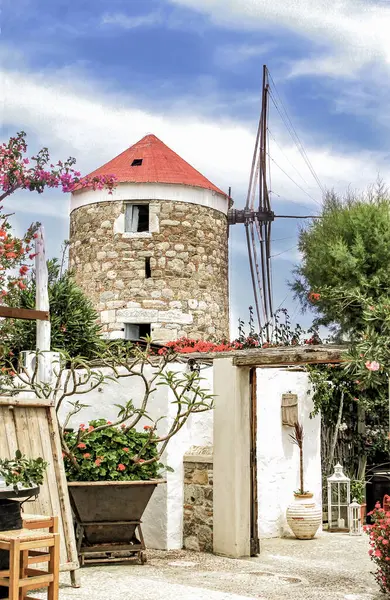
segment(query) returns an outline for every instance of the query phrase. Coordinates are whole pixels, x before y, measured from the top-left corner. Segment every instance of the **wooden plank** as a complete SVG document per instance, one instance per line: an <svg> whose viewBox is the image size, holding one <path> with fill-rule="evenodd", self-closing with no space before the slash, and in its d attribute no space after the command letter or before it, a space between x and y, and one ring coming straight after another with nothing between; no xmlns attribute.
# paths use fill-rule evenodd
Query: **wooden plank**
<svg viewBox="0 0 390 600"><path fill-rule="evenodd" d="M53 494L52 491L57 486L55 468L51 451L51 445L49 427L47 421L47 409L31 409L31 414L34 410L36 414L36 434L42 457L50 464L50 468L46 468L45 477L46 481L42 491L39 497L39 501L34 507L34 513L53 516L59 516L60 512L57 494Z"/></svg>
<svg viewBox="0 0 390 600"><path fill-rule="evenodd" d="M0 409L0 457L8 457L10 454L7 437L8 437L7 434L1 408Z"/></svg>
<svg viewBox="0 0 390 600"><path fill-rule="evenodd" d="M8 446L8 458L14 458L16 452L18 448L16 432L14 420L14 411L9 409L6 405L0 408L0 417L3 422L4 427Z"/></svg>
<svg viewBox="0 0 390 600"><path fill-rule="evenodd" d="M0 406L0 446L3 456L12 458L18 448L29 457L41 456L49 463L45 473L44 481L37 501L30 502L26 511L51 516L56 514L59 518L59 530L61 534L61 571L73 571L79 568L72 516L67 488L67 484L61 454L61 447L55 410L53 406L14 406L15 398L11 397L4 397Z"/></svg>
<svg viewBox="0 0 390 600"><path fill-rule="evenodd" d="M251 395L250 406L251 436L250 458L251 478L251 556L257 556L260 552L260 544L258 528L258 489L257 466L257 381L257 372L256 368L252 368L250 372L250 391Z"/></svg>
<svg viewBox="0 0 390 600"><path fill-rule="evenodd" d="M56 500L58 500L59 510L62 517L60 523L61 540L65 545L65 554L67 558L67 563L77 564L76 568L79 568L78 561L78 555L76 545L72 511L71 509L66 477L62 455L62 450L58 425L57 416L55 408L49 408L46 413L48 426L50 432L51 450L56 479L57 491ZM63 563L60 568L63 570Z"/></svg>
<svg viewBox="0 0 390 600"><path fill-rule="evenodd" d="M54 400L43 398L32 397L28 398L29 397L9 396L0 396L0 406L4 405L8 407L25 407L38 408L54 406L55 404Z"/></svg>
<svg viewBox="0 0 390 600"><path fill-rule="evenodd" d="M8 307L4 306L0 306L0 317L7 318L11 318L25 320L31 320L50 321L50 315L49 311L45 310L46 311L32 309L16 308Z"/></svg>
<svg viewBox="0 0 390 600"><path fill-rule="evenodd" d="M48 450L42 440L45 436L49 436L45 413L47 411L43 408L26 408L30 421L30 435L31 455L36 457L40 456L48 462L48 467L45 472L44 484L41 488L40 493L36 502L31 503L32 511L36 514L53 515L53 505L51 487L56 478L52 475L54 470L51 464L52 460L50 449Z"/></svg>

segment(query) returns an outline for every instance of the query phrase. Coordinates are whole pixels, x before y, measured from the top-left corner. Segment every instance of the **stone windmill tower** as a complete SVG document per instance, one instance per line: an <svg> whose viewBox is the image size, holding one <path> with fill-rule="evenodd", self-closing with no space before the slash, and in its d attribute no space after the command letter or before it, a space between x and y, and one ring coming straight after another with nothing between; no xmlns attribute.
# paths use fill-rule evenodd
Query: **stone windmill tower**
<svg viewBox="0 0 390 600"><path fill-rule="evenodd" d="M182 336L210 339L229 338L228 275L228 196L153 135L148 135L92 174L114 174L117 178L117 185L112 195L105 190L80 189L72 193L70 223L70 265L74 270L77 282L92 301L99 313L105 336L111 339L122 338L136 340L150 333L154 341L174 340Z"/></svg>

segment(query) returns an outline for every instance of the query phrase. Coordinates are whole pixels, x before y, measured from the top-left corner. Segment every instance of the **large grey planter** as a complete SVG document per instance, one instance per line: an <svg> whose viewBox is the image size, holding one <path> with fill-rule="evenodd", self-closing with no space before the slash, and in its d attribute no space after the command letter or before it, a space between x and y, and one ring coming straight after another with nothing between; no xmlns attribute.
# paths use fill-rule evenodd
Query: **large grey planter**
<svg viewBox="0 0 390 600"><path fill-rule="evenodd" d="M142 516L155 489L164 480L153 480L149 481L125 481L115 482L111 481L95 482L68 482L68 486L71 502L77 525L77 530L76 534L80 563L114 560L118 558L118 553L130 553L129 559L136 555L144 563L144 556L142 552L145 548L142 534L141 523ZM135 536L137 528L139 539ZM106 556L97 558L97 554Z"/></svg>

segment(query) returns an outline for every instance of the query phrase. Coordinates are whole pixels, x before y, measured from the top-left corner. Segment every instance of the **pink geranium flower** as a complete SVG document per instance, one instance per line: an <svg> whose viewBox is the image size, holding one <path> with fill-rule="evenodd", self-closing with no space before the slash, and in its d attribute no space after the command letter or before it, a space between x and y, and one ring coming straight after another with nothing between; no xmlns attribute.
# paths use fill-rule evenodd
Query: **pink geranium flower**
<svg viewBox="0 0 390 600"><path fill-rule="evenodd" d="M380 364L376 361L366 361L365 366L368 370L373 371L378 371L380 368Z"/></svg>

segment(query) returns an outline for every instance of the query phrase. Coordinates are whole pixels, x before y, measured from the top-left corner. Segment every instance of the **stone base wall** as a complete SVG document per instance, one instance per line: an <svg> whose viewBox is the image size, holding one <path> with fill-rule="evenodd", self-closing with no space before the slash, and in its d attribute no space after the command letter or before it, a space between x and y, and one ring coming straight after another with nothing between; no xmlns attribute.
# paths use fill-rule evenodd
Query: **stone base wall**
<svg viewBox="0 0 390 600"><path fill-rule="evenodd" d="M125 323L139 324L150 323L152 339L163 342L185 336L204 339L220 339L229 337L227 216L220 211L204 206L175 201L160 201L154 200L149 203L149 232L137 233L124 232L126 201L103 202L81 206L72 211L70 231L70 267L74 270L76 281L91 300L100 314L104 336L111 339L124 338ZM145 262L148 258L150 263L151 277L146 277Z"/></svg>
<svg viewBox="0 0 390 600"><path fill-rule="evenodd" d="M183 546L185 549L204 552L213 552L213 466L212 447L193 447L184 457L184 503L183 526Z"/></svg>

